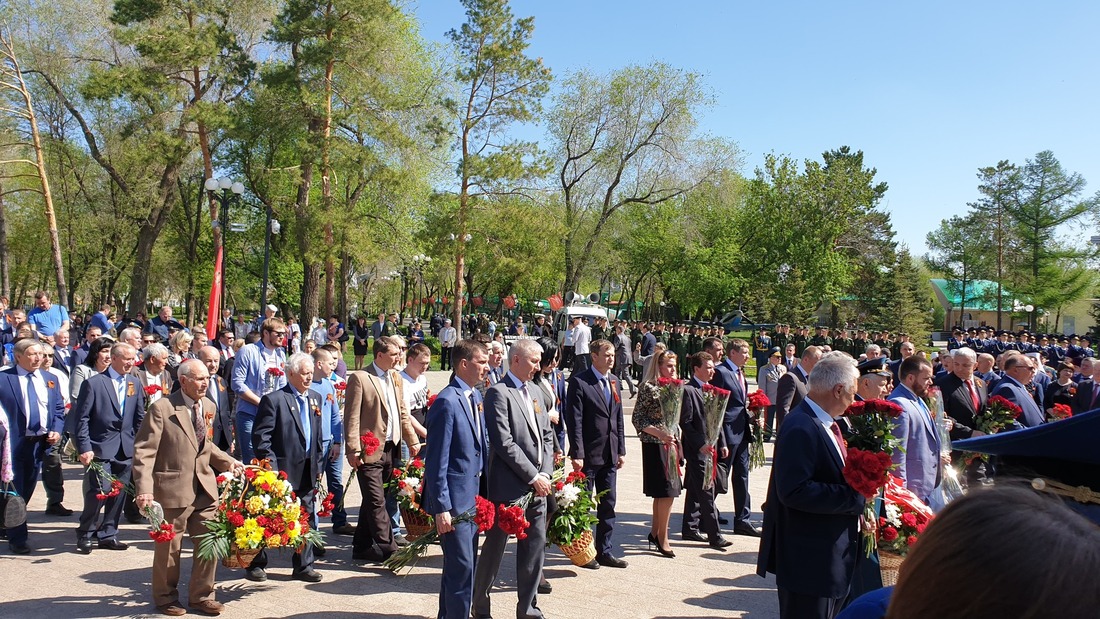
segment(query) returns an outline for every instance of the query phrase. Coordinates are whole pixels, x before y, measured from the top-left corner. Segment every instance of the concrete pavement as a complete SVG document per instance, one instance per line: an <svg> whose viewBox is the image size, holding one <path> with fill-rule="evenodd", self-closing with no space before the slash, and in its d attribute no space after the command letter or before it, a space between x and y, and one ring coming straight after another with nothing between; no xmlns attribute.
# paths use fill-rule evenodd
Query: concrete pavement
<svg viewBox="0 0 1100 619"><path fill-rule="evenodd" d="M665 558L648 549L647 538L652 502L642 494L638 439L627 417L627 463L619 475L616 538L628 568L589 570L573 567L557 548L547 549L546 575L554 587L553 594L539 596L539 605L547 617L567 619L593 617L683 619L721 617L775 617L779 613L773 578L763 579L755 575L758 539L725 533L734 544L722 553L703 544L679 540L681 500L677 500L670 529L675 558ZM29 507L32 555L15 556L0 541L0 618L52 618L160 617L151 603L150 584L153 545L145 526L123 524L120 539L132 546L124 552L94 549L88 557L75 552L75 529L80 506L80 466L66 465L66 505L77 512L67 519L43 515L45 495L39 487ZM226 618L361 618L398 619L435 616L442 557L436 546L409 573L399 576L370 564L352 562L350 537L332 535L329 525L322 523L329 553L315 564L325 581L312 585L290 579L290 555L272 552L267 583L247 582L242 571L218 567L217 599L226 604ZM492 598L497 618L515 615L514 543L509 545ZM750 473L753 519L759 525L759 508L765 496L769 466ZM360 494L353 482L346 499L352 522L356 523ZM190 564L190 544L185 542L181 591L184 601ZM428 375L433 394L445 386L448 373L434 371ZM732 497L720 495L719 509L732 512ZM628 416L633 401L625 401Z"/></svg>

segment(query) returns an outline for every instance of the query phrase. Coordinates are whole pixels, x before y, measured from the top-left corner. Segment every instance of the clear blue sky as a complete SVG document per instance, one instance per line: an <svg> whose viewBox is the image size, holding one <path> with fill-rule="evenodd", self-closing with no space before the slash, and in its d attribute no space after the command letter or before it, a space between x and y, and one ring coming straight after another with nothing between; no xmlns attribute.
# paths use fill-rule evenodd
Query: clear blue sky
<svg viewBox="0 0 1100 619"><path fill-rule="evenodd" d="M817 159L823 151L845 145L864 151L866 161L889 186L885 202L900 240L922 255L925 237L944 218L966 211L966 202L976 200L976 170L1004 159L1020 164L1041 150L1051 149L1068 171L1080 172L1089 182L1088 195L1100 190L1100 123L1098 119L1100 50L1100 2L760 2L704 0L512 0L514 15L536 17L530 54L540 56L558 77L581 67L601 72L657 60L704 74L718 101L700 122L705 132L735 140L746 155L744 173L749 176L768 152ZM415 9L425 38L442 41L446 31L465 21L458 0L420 0ZM1086 239L1094 231L1081 229L1071 232Z"/></svg>

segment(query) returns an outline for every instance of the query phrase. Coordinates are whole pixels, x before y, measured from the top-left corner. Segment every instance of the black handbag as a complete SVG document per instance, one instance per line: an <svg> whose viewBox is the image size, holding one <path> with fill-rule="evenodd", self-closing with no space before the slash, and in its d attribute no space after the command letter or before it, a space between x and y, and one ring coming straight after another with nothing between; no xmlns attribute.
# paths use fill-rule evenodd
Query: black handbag
<svg viewBox="0 0 1100 619"><path fill-rule="evenodd" d="M2 526L6 529L16 527L26 522L26 505L24 499L15 491L11 483L6 483L0 495L0 519L2 519Z"/></svg>

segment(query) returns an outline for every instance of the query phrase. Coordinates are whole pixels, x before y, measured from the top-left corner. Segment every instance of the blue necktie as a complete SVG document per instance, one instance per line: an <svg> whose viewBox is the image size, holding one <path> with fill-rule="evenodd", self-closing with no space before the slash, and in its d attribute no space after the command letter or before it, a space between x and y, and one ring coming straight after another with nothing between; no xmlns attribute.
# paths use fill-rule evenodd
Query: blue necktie
<svg viewBox="0 0 1100 619"><path fill-rule="evenodd" d="M30 433L37 434L42 430L41 419L41 414L39 408L39 400L33 380L33 372L26 375L28 381L27 388L27 392L28 408L27 412L28 420L28 429Z"/></svg>
<svg viewBox="0 0 1100 619"><path fill-rule="evenodd" d="M299 404L299 410L305 442L305 446L308 452L311 439L311 427L308 412L307 398L303 396L299 396L297 399Z"/></svg>

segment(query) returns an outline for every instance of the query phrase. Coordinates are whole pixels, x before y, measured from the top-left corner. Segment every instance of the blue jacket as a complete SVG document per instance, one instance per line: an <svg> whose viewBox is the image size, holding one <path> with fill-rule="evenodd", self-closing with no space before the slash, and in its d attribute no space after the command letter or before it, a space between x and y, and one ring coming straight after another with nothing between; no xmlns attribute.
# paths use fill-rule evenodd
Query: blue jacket
<svg viewBox="0 0 1100 619"><path fill-rule="evenodd" d="M135 437L145 413L145 395L140 381L132 375L124 376L127 391L124 403L124 409L120 409L115 385L109 370L89 377L81 386L76 403L70 414L73 418L74 436L78 453L92 451L98 460L128 460L133 457Z"/></svg>
<svg viewBox="0 0 1100 619"><path fill-rule="evenodd" d="M1022 385L1010 376L1005 375L997 384L990 396L1001 396L1011 401L1022 408L1022 413L1017 420L1020 424L1026 427L1033 427L1045 423L1045 415L1032 397Z"/></svg>
<svg viewBox="0 0 1100 619"><path fill-rule="evenodd" d="M317 392L322 398L321 432L323 441L338 444L342 444L343 430L342 418L339 404L336 399L336 391L333 383L328 377L313 381L311 390Z"/></svg>
<svg viewBox="0 0 1100 619"><path fill-rule="evenodd" d="M905 486L926 503L936 487L942 479L942 469L940 457L941 443L939 434L928 411L913 392L903 385L898 385L890 395L888 399L902 407L902 414L895 421L894 436L900 440L901 449L894 450L893 458L896 468L892 473L904 480Z"/></svg>
<svg viewBox="0 0 1100 619"><path fill-rule="evenodd" d="M0 404L7 416L10 440L13 447L26 436L27 418L17 366L0 371ZM48 432L63 432L65 423L65 404L56 378L51 372L39 370L47 386L47 409L41 412L42 427Z"/></svg>
<svg viewBox="0 0 1100 619"><path fill-rule="evenodd" d="M455 517L474 507L480 484L480 479L487 467L489 453L487 443L488 437L484 414L479 417L480 423L476 423L469 401L463 394L464 389L457 380L452 380L450 384L440 392L427 414L427 443L424 466L423 510L432 515L448 512ZM472 390L475 405L482 407L481 397L477 390Z"/></svg>
<svg viewBox="0 0 1100 619"><path fill-rule="evenodd" d="M257 406L246 401L241 395L246 389L251 391L258 397L262 397L265 392L265 383L268 379L267 372L268 366L261 351L263 346L261 341L241 347L235 358L231 380L231 388L237 396L236 413L253 416L257 415ZM275 351L275 358L279 368L283 369L287 360L284 348L278 347ZM270 378L273 385L272 391L280 389L287 385L285 373L284 375Z"/></svg>

